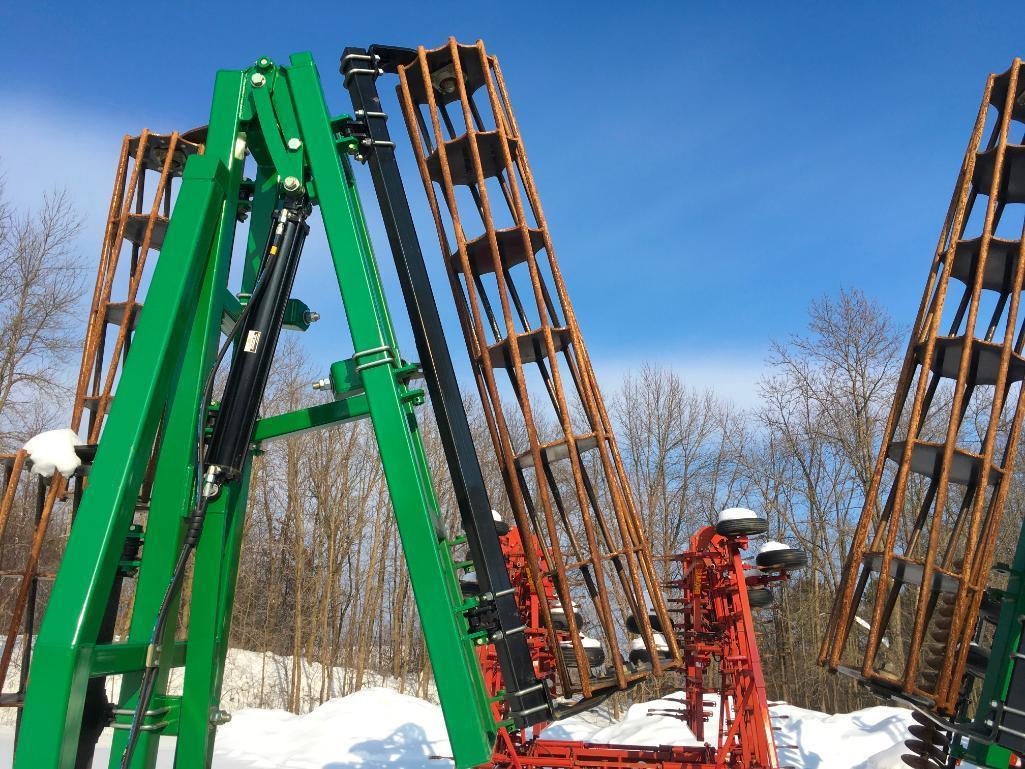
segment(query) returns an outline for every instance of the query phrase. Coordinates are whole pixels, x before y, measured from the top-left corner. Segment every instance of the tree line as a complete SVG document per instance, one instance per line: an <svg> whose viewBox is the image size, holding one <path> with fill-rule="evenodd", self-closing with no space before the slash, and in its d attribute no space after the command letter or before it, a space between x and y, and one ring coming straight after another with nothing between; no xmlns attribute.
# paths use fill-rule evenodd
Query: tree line
<svg viewBox="0 0 1025 769"><path fill-rule="evenodd" d="M865 499L908 335L880 305L855 288L811 301L805 328L771 344L755 404L743 406L687 383L687 372L650 362L604 388L631 483L655 555L686 550L691 535L725 507L743 505L768 517L771 536L807 550L810 565L778 591L775 605L758 613L760 649L770 697L829 712L847 711L874 702L846 680L826 673L813 664L851 535ZM407 693L431 695L430 670L372 430L368 423L354 423L271 442L255 460L232 627L232 646L291 660L284 675L267 676L247 705L282 704L295 713L388 677ZM79 222L65 196L53 196L36 212L17 212L0 192L0 452L12 452L35 431L62 425L86 310L79 300L85 267L72 248ZM297 335L285 335L264 403L265 416L318 403L310 355ZM508 521L502 479L479 404L469 395L465 401L491 497ZM442 450L429 407L419 413L429 462L441 505L453 528L458 522ZM26 551L31 530L31 492L25 491L0 550L0 571L17 568ZM66 510L51 525L43 571L54 570L70 528ZM14 581L0 579L0 627L8 623ZM1019 520L1025 501L1017 483L1010 496L1008 519Z"/></svg>

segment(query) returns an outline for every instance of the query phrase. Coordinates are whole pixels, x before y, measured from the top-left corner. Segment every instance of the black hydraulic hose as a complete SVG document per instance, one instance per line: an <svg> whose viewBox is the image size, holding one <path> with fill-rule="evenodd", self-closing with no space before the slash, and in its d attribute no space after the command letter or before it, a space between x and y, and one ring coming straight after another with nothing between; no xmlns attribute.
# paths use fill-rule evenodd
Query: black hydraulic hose
<svg viewBox="0 0 1025 769"><path fill-rule="evenodd" d="M260 271L250 299L240 314L231 333L219 350L203 388L197 443L197 496L173 572L158 610L150 642L147 662L120 767L128 769L143 729L143 724L156 686L159 669L156 659L159 646L166 632L172 605L181 588L190 557L200 538L209 500L216 496L222 483L239 479L252 435L305 238L309 230L305 222L308 210L304 200L293 205L281 208L272 225ZM209 444L204 453L203 440L208 404L211 400L216 374L231 344L237 340L241 346L231 364L222 402Z"/></svg>

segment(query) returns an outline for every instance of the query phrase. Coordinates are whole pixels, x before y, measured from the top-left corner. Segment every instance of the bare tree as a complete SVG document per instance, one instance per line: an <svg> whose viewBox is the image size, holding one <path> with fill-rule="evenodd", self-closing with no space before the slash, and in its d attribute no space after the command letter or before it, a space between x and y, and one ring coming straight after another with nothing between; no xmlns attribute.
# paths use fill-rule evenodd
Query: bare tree
<svg viewBox="0 0 1025 769"><path fill-rule="evenodd" d="M675 371L645 363L638 373L628 375L612 399L612 412L616 420L619 444L628 468L636 500L648 529L649 540L658 556L682 552L697 529L713 520L717 509L744 499L748 484L738 458L746 430L743 414L715 396L711 390L698 391L686 385L682 376Z"/></svg>
<svg viewBox="0 0 1025 769"><path fill-rule="evenodd" d="M851 685L827 675L813 663L851 535L867 493L899 365L900 335L883 309L856 290L812 302L807 333L773 345L770 360L771 373L761 381L762 404L755 414L757 440L750 443L745 459L757 505L769 515L774 536L788 538L808 552L810 567L793 579L781 607L777 606L772 633L764 634L766 673L770 688L801 705L834 711L862 703Z"/></svg>
<svg viewBox="0 0 1025 769"><path fill-rule="evenodd" d="M82 225L66 192L56 192L46 195L38 212L19 212L7 201L0 181L0 450L8 449L26 437L26 432L52 420L63 407L55 403L56 397L64 393L65 365L78 347L78 307L81 296L81 268L72 247Z"/></svg>

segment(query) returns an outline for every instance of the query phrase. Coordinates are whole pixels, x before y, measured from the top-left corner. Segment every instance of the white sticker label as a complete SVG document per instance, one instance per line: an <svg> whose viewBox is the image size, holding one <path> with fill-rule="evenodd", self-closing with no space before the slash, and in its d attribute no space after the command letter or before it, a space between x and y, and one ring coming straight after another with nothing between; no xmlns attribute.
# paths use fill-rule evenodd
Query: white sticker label
<svg viewBox="0 0 1025 769"><path fill-rule="evenodd" d="M261 332L254 330L248 332L243 348L244 352L252 353L257 351L261 337Z"/></svg>

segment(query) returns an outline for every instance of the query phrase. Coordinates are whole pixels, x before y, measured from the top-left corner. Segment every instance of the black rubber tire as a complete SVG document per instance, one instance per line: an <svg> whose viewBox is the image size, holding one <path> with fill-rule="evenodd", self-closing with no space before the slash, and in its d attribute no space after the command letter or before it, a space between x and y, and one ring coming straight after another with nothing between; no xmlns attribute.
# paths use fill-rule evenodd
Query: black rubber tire
<svg viewBox="0 0 1025 769"><path fill-rule="evenodd" d="M1001 601L988 594L984 594L980 607L980 616L994 625L998 623L1001 607Z"/></svg>
<svg viewBox="0 0 1025 769"><path fill-rule="evenodd" d="M650 657L646 650L631 650L627 658L635 673L643 668L650 669Z"/></svg>
<svg viewBox="0 0 1025 769"><path fill-rule="evenodd" d="M497 532L499 536L503 536L507 535L511 531L511 527L508 523L503 520L495 520L495 527Z"/></svg>
<svg viewBox="0 0 1025 769"><path fill-rule="evenodd" d="M635 665L641 665L650 664L651 659L649 653L644 649L636 649L629 652L629 661ZM668 651L661 651L658 652L660 659L668 659L670 655Z"/></svg>
<svg viewBox="0 0 1025 769"><path fill-rule="evenodd" d="M569 632L569 626L568 619L564 612L552 612L552 622L554 629ZM574 617L578 631L583 627L583 617L581 611L574 611Z"/></svg>
<svg viewBox="0 0 1025 769"><path fill-rule="evenodd" d="M968 651L966 662L966 672L980 679L984 678L986 673L990 657L990 650L975 644L971 644Z"/></svg>
<svg viewBox="0 0 1025 769"><path fill-rule="evenodd" d="M756 558L756 564L760 567L774 570L789 571L804 568L809 563L806 553L802 550L794 548L786 548L788 549L771 550L761 553Z"/></svg>
<svg viewBox="0 0 1025 769"><path fill-rule="evenodd" d="M764 534L768 531L768 524L767 520L761 518L751 517L752 518L734 519L727 519L716 524L715 529L718 534L722 536L729 537L754 536Z"/></svg>
<svg viewBox="0 0 1025 769"><path fill-rule="evenodd" d="M626 628L628 632L636 635L640 635L640 629L633 614L629 614L626 620ZM654 632L665 634L661 624L656 614L652 613L648 615L649 619L649 624Z"/></svg>
<svg viewBox="0 0 1025 769"><path fill-rule="evenodd" d="M774 604L774 597L770 589L762 587L752 587L747 590L749 604L753 608L766 608Z"/></svg>

